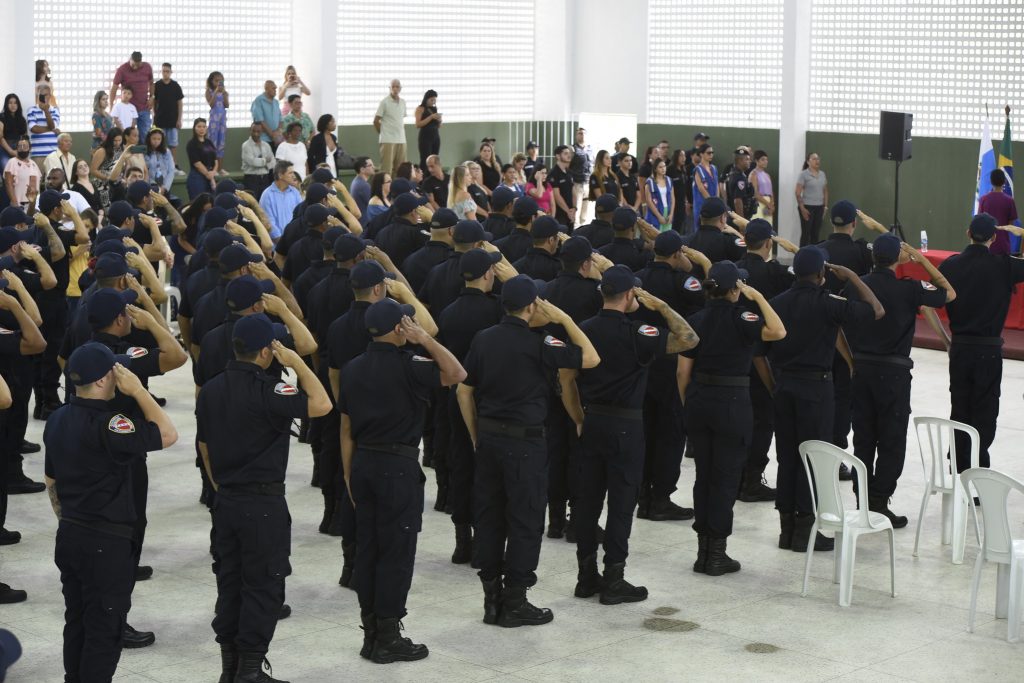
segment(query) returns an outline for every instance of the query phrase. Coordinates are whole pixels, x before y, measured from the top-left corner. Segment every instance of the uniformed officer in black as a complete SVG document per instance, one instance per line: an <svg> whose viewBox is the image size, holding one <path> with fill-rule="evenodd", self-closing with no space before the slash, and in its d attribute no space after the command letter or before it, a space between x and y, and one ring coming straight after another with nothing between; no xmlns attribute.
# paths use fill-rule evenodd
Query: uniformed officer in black
<svg viewBox="0 0 1024 683"><path fill-rule="evenodd" d="M306 233L291 246L282 269L282 280L289 286L297 280L313 262L322 260L324 234L330 226L328 222L330 215L328 208L320 204L314 204L307 207L303 214L303 223L307 229Z"/></svg>
<svg viewBox="0 0 1024 683"><path fill-rule="evenodd" d="M230 280L252 272L254 264L262 262L262 255L250 252L241 244L232 244L221 250L218 261L220 277L215 287L195 302L191 330L191 352L194 357L205 333L222 322L227 312L225 301L225 288Z"/></svg>
<svg viewBox="0 0 1024 683"><path fill-rule="evenodd" d="M418 462L418 445L423 433L427 404L433 389L456 384L465 377L465 372L454 356L412 319L414 307L385 298L367 307L363 321L373 340L365 352L346 364L341 379L338 407L341 414L341 441L345 478L356 509L358 544L354 580L359 599L365 641L359 655L378 663L419 660L428 656L428 648L400 635L400 620L407 614L406 602L413 574L417 536L422 527L425 478ZM401 349L406 343L417 344L427 356Z"/></svg>
<svg viewBox="0 0 1024 683"><path fill-rule="evenodd" d="M756 203L754 189L748 178L751 160L749 148L742 147L735 150L734 163L726 178L726 189L729 209L744 219L750 219L753 215Z"/></svg>
<svg viewBox="0 0 1024 683"><path fill-rule="evenodd" d="M596 316L583 322L581 328L594 345L602 361L596 367L583 369L575 380L578 390L578 403L568 411L581 429L578 475L579 496L574 511L577 539L578 580L575 590L576 597L587 598L599 592L602 605L641 601L647 599L647 588L633 585L624 578L630 532L644 465L644 429L642 409L649 367L658 356L680 352L696 344L698 339L684 319L663 301L639 289L640 281L627 266L617 265L604 270L601 281L603 308ZM597 524L607 491L608 511L604 542L603 577L597 574ZM657 327L626 317L642 304L662 315L667 327Z"/></svg>
<svg viewBox="0 0 1024 683"><path fill-rule="evenodd" d="M799 552L806 552L814 519L808 482L798 451L799 444L809 439L828 440L832 432L834 394L832 384L832 365L837 335L841 325L861 326L884 316L884 309L870 289L847 267L825 263L825 252L819 247L809 244L797 252L792 265L796 280L791 288L770 300L771 306L778 314L787 332L786 338L771 344L768 357L775 374L775 412L776 454L778 461L776 507L780 515L781 532L778 547ZM849 284L847 291L856 297L847 298L831 293L824 287L826 269ZM832 550L835 541L818 533L813 544L814 550Z"/></svg>
<svg viewBox="0 0 1024 683"><path fill-rule="evenodd" d="M488 252L481 249L471 249L460 257L460 269L465 284L457 299L443 310L438 319L438 339L461 363L466 359L473 338L478 332L498 324L502 315L500 302L492 293L496 277L494 268L501 258L500 252ZM474 448L459 408L456 392L448 392L447 412L450 426L447 467L449 472L448 503L455 529L456 545L451 559L454 564L466 564L472 560L472 496L474 469Z"/></svg>
<svg viewBox="0 0 1024 683"><path fill-rule="evenodd" d="M532 245L532 240L530 233L533 220L539 211L539 207L534 199L529 197L522 197L514 201L512 215L514 224L513 228L506 237L496 240L494 243L509 262L514 261L525 255Z"/></svg>
<svg viewBox="0 0 1024 683"><path fill-rule="evenodd" d="M598 250L600 254L616 265L624 265L635 271L642 269L652 259L652 252L647 249L643 240L634 238L637 221L637 215L630 207L620 207L614 210L612 217L612 225L616 234L611 242Z"/></svg>
<svg viewBox="0 0 1024 683"><path fill-rule="evenodd" d="M167 448L177 441L177 433L166 413L126 366L131 362L127 355L115 356L106 345L90 342L75 350L68 362L68 374L76 388L75 395L49 418L44 430L46 487L59 524L56 539L55 562L60 571L66 608L63 655L66 681L111 681L119 660L126 617L130 607L135 565L135 526L138 517L133 494L133 462L145 458L147 453ZM128 417L110 404L117 391L136 402L141 416Z"/></svg>
<svg viewBox="0 0 1024 683"><path fill-rule="evenodd" d="M407 192L397 196L392 203L394 218L390 224L381 229L374 239L376 243L391 259L395 263L403 263L407 257L427 243L428 237L422 233L422 225L418 221L417 208L426 204L428 199L411 192Z"/></svg>
<svg viewBox="0 0 1024 683"><path fill-rule="evenodd" d="M483 224L485 230L492 235L494 240L500 239L507 236L515 226L511 217L514 203L518 196L512 189L506 186L499 186L493 192L490 198L490 210Z"/></svg>
<svg viewBox="0 0 1024 683"><path fill-rule="evenodd" d="M433 267L430 271L422 287L417 294L419 300L423 302L433 313L438 314L457 298L464 285L460 263L461 255L473 248L484 248L485 243L490 241L490 235L486 233L479 222L472 220L461 220L452 228L453 251L449 252L447 260ZM491 249L495 248L487 245Z"/></svg>
<svg viewBox="0 0 1024 683"><path fill-rule="evenodd" d="M343 234L334 242L335 269L310 291L306 315L308 325L318 342L322 342L326 337L327 331L331 323L346 312L354 299L349 278L351 268L366 257L366 244L361 237L350 234ZM324 348L320 345L321 361L324 360Z"/></svg>
<svg viewBox="0 0 1024 683"><path fill-rule="evenodd" d="M727 211L725 203L719 197L710 197L702 205L699 218L700 224L696 232L687 237L687 245L705 255L712 264L723 260L736 261L744 257L746 245L743 237L726 223Z"/></svg>
<svg viewBox="0 0 1024 683"><path fill-rule="evenodd" d="M750 396L753 418L753 426L749 443L747 462L743 472L738 499L744 502L766 502L775 500L776 490L766 484L764 472L769 462L769 451L774 434L774 409L772 396L774 381L766 356L768 347L756 344L750 375ZM769 300L790 288L795 280L792 270L772 258L775 240L796 252L796 247L789 242L774 235L772 225L763 219L753 219L746 226L744 234L747 251L743 258L736 261L736 265L748 274L744 282ZM760 315L760 311L752 301L744 297L739 302L752 312Z"/></svg>
<svg viewBox="0 0 1024 683"><path fill-rule="evenodd" d="M874 239L872 252L875 268L862 280L875 294L885 309L886 315L880 319L850 330L849 340L855 365L851 391L854 453L867 467L869 509L887 516L895 529L906 526L908 518L893 513L887 505L896 488L904 463L910 408L911 370L913 363L910 357L918 310L921 306L940 307L956 298L956 294L946 279L925 257L890 232ZM911 259L921 264L929 273L931 282L897 278L895 272L897 264Z"/></svg>
<svg viewBox="0 0 1024 683"><path fill-rule="evenodd" d="M981 438L979 466L990 467L989 448L994 440L1002 374L1002 332L1015 284L1024 281L1024 260L1006 255L992 254L988 248L995 236L996 220L988 214L980 214L973 219L967 232L970 242L963 252L950 257L938 267L957 293L957 300L946 306L952 338L949 366L951 407L950 419L969 424L977 429ZM956 433L957 468L959 473L970 467L970 450L966 434Z"/></svg>
<svg viewBox="0 0 1024 683"><path fill-rule="evenodd" d="M742 281L748 274L727 260L712 265L704 287L708 297L707 305L688 319L701 340L696 347L683 352L680 383L685 387L685 411L689 437L694 452L696 475L693 491L695 518L693 528L698 534L698 556L692 570L714 576L739 571L741 565L726 554L727 539L733 532L733 508L742 472L747 460L753 420L748 384L754 348L761 341L777 341L787 334L780 319L762 294ZM759 314L738 303L741 295L758 307Z"/></svg>
<svg viewBox="0 0 1024 683"><path fill-rule="evenodd" d="M298 354L282 345L279 340L286 334L285 326L273 324L265 315L257 314L240 319L233 328L234 359L223 372L204 384L197 398L197 437L207 474L217 493L213 508L218 598L212 626L222 653L222 681L241 683L278 683L261 670L284 600L285 579L290 573L291 520L284 495L291 420L326 415L331 403L319 380ZM298 387L265 372L274 359L297 375Z"/></svg>
<svg viewBox="0 0 1024 683"><path fill-rule="evenodd" d="M321 244L322 256L311 261L308 268L291 284L291 290L303 314L307 315L309 294L313 287L328 276L334 269L336 265L334 257L334 245L338 237L348 232L345 228L334 226L325 230L321 238Z"/></svg>
<svg viewBox="0 0 1024 683"><path fill-rule="evenodd" d="M433 215L429 224L430 238L425 244L416 251L409 255L401 265L401 269L414 293L420 291L431 269L449 258L453 249L452 230L458 221L458 217L453 210L446 208L439 208Z"/></svg>
<svg viewBox="0 0 1024 683"><path fill-rule="evenodd" d="M555 148L553 155L554 160L547 180L553 188L552 201L552 206L554 218L565 227L567 232L571 232L576 216L576 212L573 197L574 182L570 169L570 165L575 156L572 146L560 145Z"/></svg>
<svg viewBox="0 0 1024 683"><path fill-rule="evenodd" d="M478 569L484 592L484 623L512 627L549 623L554 617L549 609L535 607L526 598L526 590L535 583L544 523L544 502L547 497L547 457L543 423L548 412L549 395L559 369L593 368L600 360L590 341L567 314L542 299L537 283L527 276L517 276L504 283L501 296L504 315L500 323L475 335L465 362L467 376L456 392L465 424L477 451L473 493L475 539L473 566ZM530 329L553 323L564 326L568 342Z"/></svg>
<svg viewBox="0 0 1024 683"><path fill-rule="evenodd" d="M643 407L645 453L643 479L638 499L637 517L654 521L686 520L693 518L693 510L679 506L671 500L671 495L676 491L686 440L683 422L683 408L677 382L678 356L672 354L656 357L650 367ZM685 318L700 310L704 304L704 293L700 280L690 273L702 274L690 260L681 235L673 230L658 234L654 244L655 259L637 274L645 291L664 301L677 313ZM632 317L650 325L664 325L664 319L654 310L641 306Z"/></svg>
<svg viewBox="0 0 1024 683"><path fill-rule="evenodd" d="M541 216L534 220L531 229L531 236L534 244L527 253L511 265L521 274L547 282L554 279L560 269L560 262L555 255L558 249L560 228L559 224L551 216Z"/></svg>
<svg viewBox="0 0 1024 683"><path fill-rule="evenodd" d="M614 162L614 169L618 183L622 191L624 203L635 210L639 210L640 204L640 188L637 173L637 163L635 157L628 154Z"/></svg>
<svg viewBox="0 0 1024 683"><path fill-rule="evenodd" d="M614 212L619 206L617 196L605 193L595 201L595 218L592 222L577 229L573 234L586 237L594 249L599 249L612 242L615 236L615 231L611 222Z"/></svg>

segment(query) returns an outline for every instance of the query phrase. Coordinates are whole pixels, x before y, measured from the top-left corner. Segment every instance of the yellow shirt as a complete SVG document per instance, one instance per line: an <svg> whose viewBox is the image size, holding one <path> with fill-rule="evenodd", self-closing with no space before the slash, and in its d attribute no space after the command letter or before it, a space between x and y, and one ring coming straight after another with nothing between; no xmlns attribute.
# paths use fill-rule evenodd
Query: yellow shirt
<svg viewBox="0 0 1024 683"><path fill-rule="evenodd" d="M87 269L90 256L89 251L89 245L72 245L71 250L72 254L69 269L70 280L67 290L67 297L80 297L82 293L78 284L79 279L83 272Z"/></svg>

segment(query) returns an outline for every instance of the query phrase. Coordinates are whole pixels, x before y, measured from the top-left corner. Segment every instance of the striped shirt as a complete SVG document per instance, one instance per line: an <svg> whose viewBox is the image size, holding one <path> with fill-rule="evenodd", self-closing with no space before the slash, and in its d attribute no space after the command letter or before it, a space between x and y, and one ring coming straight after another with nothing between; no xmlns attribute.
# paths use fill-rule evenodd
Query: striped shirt
<svg viewBox="0 0 1024 683"><path fill-rule="evenodd" d="M36 126L47 127L45 113L37 106L33 106L27 111L26 116L30 139L32 157L45 157L57 149L57 133L50 131L39 133L32 133L32 128ZM51 107L50 111L55 129L60 127L60 111L55 107Z"/></svg>

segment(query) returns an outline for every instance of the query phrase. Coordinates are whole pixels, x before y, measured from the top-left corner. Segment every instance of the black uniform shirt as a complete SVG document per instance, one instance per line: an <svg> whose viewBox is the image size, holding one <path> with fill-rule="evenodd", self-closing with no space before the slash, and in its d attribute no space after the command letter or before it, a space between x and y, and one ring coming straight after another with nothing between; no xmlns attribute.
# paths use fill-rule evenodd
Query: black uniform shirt
<svg viewBox="0 0 1024 683"><path fill-rule="evenodd" d="M393 222L382 229L375 238L378 247L386 253L395 264L403 264L406 258L427 243L429 237L422 232L422 226L411 223L403 218L395 218Z"/></svg>
<svg viewBox="0 0 1024 683"><path fill-rule="evenodd" d="M447 260L433 267L428 274L426 280L417 295L418 299L434 313L439 313L457 298L465 283L461 270L461 253L451 251Z"/></svg>
<svg viewBox="0 0 1024 683"><path fill-rule="evenodd" d="M553 280L561 268L561 263L558 258L541 248L532 247L525 255L512 264L520 274L525 274L535 279L539 279L547 282Z"/></svg>
<svg viewBox="0 0 1024 683"><path fill-rule="evenodd" d="M510 263L522 258L532 246L533 243L529 228L524 228L517 226L505 237L497 240L493 243Z"/></svg>
<svg viewBox="0 0 1024 683"><path fill-rule="evenodd" d="M282 272L284 279L293 283L302 275L312 262L322 260L324 252L323 245L323 232L313 229L309 229L304 236L293 244L286 257Z"/></svg>
<svg viewBox="0 0 1024 683"><path fill-rule="evenodd" d="M845 233L833 232L827 239L819 244L828 254L828 262L834 264L847 267L859 276L863 276L870 272L873 266L872 253L864 239L853 240L851 236ZM844 290L844 284L830 271L826 269L826 286L831 293L839 294Z"/></svg>
<svg viewBox="0 0 1024 683"><path fill-rule="evenodd" d="M371 341L365 352L348 362L342 374L338 410L349 416L352 437L358 449L360 444L402 444L418 448L423 431L428 401L434 391L441 387L440 370L433 360L388 343Z"/></svg>
<svg viewBox="0 0 1024 683"><path fill-rule="evenodd" d="M186 281L184 287L180 288L181 299L177 314L191 319L195 314L195 305L203 296L214 289L221 280L220 270L218 264L208 263L205 267L191 274Z"/></svg>
<svg viewBox="0 0 1024 683"><path fill-rule="evenodd" d="M636 205L639 192L639 183L637 175L637 168L635 164L628 175L622 173L618 166L615 167L615 174L623 194L623 198L627 205L631 207Z"/></svg>
<svg viewBox="0 0 1024 683"><path fill-rule="evenodd" d="M435 203L440 207L446 207L448 198L449 177L446 173L443 179L438 179L432 175L427 174L424 178L419 187L420 194L432 197Z"/></svg>
<svg viewBox="0 0 1024 683"><path fill-rule="evenodd" d="M683 352L684 356L695 360L692 372L720 376L745 377L749 375L755 346L760 342L764 321L760 315L750 311L738 303L733 303L725 299L710 299L704 309L691 316L688 321L701 340L696 346Z"/></svg>
<svg viewBox="0 0 1024 683"><path fill-rule="evenodd" d="M491 241L494 242L507 236L511 233L515 226L513 219L509 216L495 212L491 212L483 223L485 232L490 233L492 237Z"/></svg>
<svg viewBox="0 0 1024 683"><path fill-rule="evenodd" d="M195 314L192 321L191 342L196 345L200 344L204 334L218 325L225 319L228 313L226 298L226 287L230 280L222 277L213 289L198 300L195 305Z"/></svg>
<svg viewBox="0 0 1024 683"><path fill-rule="evenodd" d="M661 261L652 261L647 267L637 272L637 276L641 281L643 289L665 302L675 311L685 317L693 314L704 306L705 295L700 279L686 272L672 267L669 263ZM664 324L662 316L657 312L642 306L631 316L652 325Z"/></svg>
<svg viewBox="0 0 1024 683"><path fill-rule="evenodd" d="M193 375L195 384L200 387L225 370L229 362L234 360L233 338L233 329L235 324L242 316L235 313L229 313L225 321L208 332L204 337L200 347L199 360L193 364ZM275 358L264 372L279 379L285 370ZM294 339L289 335L280 341L284 346L294 350ZM277 322L277 317L271 317L272 321Z"/></svg>
<svg viewBox="0 0 1024 683"><path fill-rule="evenodd" d="M543 424L548 412L548 400L559 368L579 369L582 364L582 351L579 347L549 335L541 335L531 330L525 320L512 316L504 316L499 324L478 333L473 340L464 363L468 375L463 384L475 388L474 395L478 416L524 426L537 426Z"/></svg>
<svg viewBox="0 0 1024 683"><path fill-rule="evenodd" d="M365 313L370 305L370 301L358 300L353 302L348 311L330 325L325 341L327 364L330 369L342 369L351 360L366 351L372 339L365 327Z"/></svg>
<svg viewBox="0 0 1024 683"><path fill-rule="evenodd" d="M148 348L134 344L131 335L124 337L119 337L105 333L95 332L92 336L91 341L99 342L110 348L115 355L128 355L130 360L128 367L140 380L144 386L148 386L149 378L162 375L160 367L160 360L161 352L158 346ZM117 390L113 399L108 402L108 408L127 414L132 413L138 413L138 406L136 401Z"/></svg>
<svg viewBox="0 0 1024 683"><path fill-rule="evenodd" d="M289 452L290 429L293 419L308 418L308 397L300 388L268 374L255 364L231 360L224 371L203 385L197 399L197 439L207 445L213 478L221 486L284 482Z"/></svg>
<svg viewBox="0 0 1024 683"><path fill-rule="evenodd" d="M22 370L27 370L26 380L31 384L33 372L31 363L25 364L21 357L20 344L23 337L16 319L7 311L0 311L0 372L12 390L20 384L16 381L17 373L11 371L15 364L20 364Z"/></svg>
<svg viewBox="0 0 1024 683"><path fill-rule="evenodd" d="M916 316L920 306L940 307L945 304L946 292L925 281L897 278L892 268L877 268L863 278L863 282L873 291L885 310L883 318L857 326L850 326L846 331L853 352L877 355L897 355L909 357L915 330Z"/></svg>
<svg viewBox="0 0 1024 683"><path fill-rule="evenodd" d="M302 217L302 212L305 207L295 207L298 215L284 227L281 235L274 246L274 251L282 256L287 257L291 247L307 233L308 229Z"/></svg>
<svg viewBox="0 0 1024 683"><path fill-rule="evenodd" d="M493 295L471 287L465 287L456 300L443 310L438 319L438 340L460 361L464 360L469 351L472 340L478 332L498 324L503 316L499 300Z"/></svg>
<svg viewBox="0 0 1024 683"><path fill-rule="evenodd" d="M658 358L665 355L669 330L630 319L624 314L618 311L603 309L596 315L580 324L602 360L596 367L580 371L577 382L583 407L593 404L640 410L642 407L647 381L649 366Z"/></svg>
<svg viewBox="0 0 1024 683"><path fill-rule="evenodd" d="M637 240L621 237L615 237L611 242L598 250L600 254L606 257L616 265L625 265L632 270L637 271L645 267L653 257L653 253L645 250L640 247Z"/></svg>
<svg viewBox="0 0 1024 683"><path fill-rule="evenodd" d="M329 325L348 310L354 300L354 295L349 278L349 269L337 267L329 275L312 288L309 296L307 322L310 330L321 345L320 351L321 359L326 358L322 343L326 338Z"/></svg>
<svg viewBox="0 0 1024 683"><path fill-rule="evenodd" d="M311 262L308 267L292 284L292 292L304 316L308 318L308 304L309 294L313 287L328 276L336 267L335 261L319 259Z"/></svg>
<svg viewBox="0 0 1024 683"><path fill-rule="evenodd" d="M443 242L430 240L419 249L408 256L400 267L402 273L408 282L412 291L419 292L427 278L428 274L433 267L449 258L453 250L451 246Z"/></svg>
<svg viewBox="0 0 1024 683"><path fill-rule="evenodd" d="M598 288L599 283L595 280L584 277L577 272L568 272L562 271L550 282L546 290L545 299L565 312L577 324L597 314L603 306L603 299ZM562 338L559 334L552 333L557 337Z"/></svg>
<svg viewBox="0 0 1024 683"><path fill-rule="evenodd" d="M471 197L478 207L485 211L489 211L489 198L484 189L479 185L472 183L466 188Z"/></svg>
<svg viewBox="0 0 1024 683"><path fill-rule="evenodd" d="M735 199L741 199L743 208L741 215L745 218L749 218L753 215L755 207L755 198L754 189L748 178L747 173L734 166L728 175L726 181L727 205L729 210L735 211Z"/></svg>
<svg viewBox="0 0 1024 683"><path fill-rule="evenodd" d="M528 155L524 165L523 172L526 178L527 182L532 182L536 166L543 163L540 159L531 159Z"/></svg>
<svg viewBox="0 0 1024 683"><path fill-rule="evenodd" d="M74 229L66 228L63 224L50 220L50 224L66 252L65 257L57 261L51 259L48 243L44 237L41 253L46 261L50 264L57 281L56 286L49 290L43 290L40 294L39 302L48 301L59 301L61 305L66 305L64 300L70 280L71 247L76 244L76 233Z"/></svg>
<svg viewBox="0 0 1024 683"><path fill-rule="evenodd" d="M957 299L945 305L953 335L961 335L985 337L1001 337L1015 284L1024 281L1024 260L1004 255L992 254L985 245L970 244L962 253L949 257L939 267L940 272L944 275L957 293Z"/></svg>
<svg viewBox="0 0 1024 683"><path fill-rule="evenodd" d="M574 206L573 195L573 180L569 171L560 169L562 168L556 164L552 166L547 181L552 187L554 192L560 193L566 205L571 208ZM566 215L556 203L554 196L552 196L552 208L556 217L566 217Z"/></svg>
<svg viewBox="0 0 1024 683"><path fill-rule="evenodd" d="M738 267L747 271L748 276L745 282L769 300L790 288L795 280L795 276L790 268L781 264L774 260L766 261L759 255L749 252L743 257L735 262ZM758 312L756 304L743 297L740 302L753 312Z"/></svg>
<svg viewBox="0 0 1024 683"><path fill-rule="evenodd" d="M157 451L163 447L160 432L156 424L142 419L128 417L111 408L106 401L74 397L49 417L44 428L45 474L56 481L56 490L63 518L131 526L137 521L138 515L134 502L131 466L133 461L144 458L149 451ZM130 528L125 535L131 537Z"/></svg>
<svg viewBox="0 0 1024 683"><path fill-rule="evenodd" d="M702 225L697 231L684 240L690 247L704 254L713 264L725 260L736 261L742 258L746 252L745 242L739 237L721 231L716 227Z"/></svg>
<svg viewBox="0 0 1024 683"><path fill-rule="evenodd" d="M590 241L591 245L594 249L599 249L606 245L611 243L615 236L615 232L613 227L610 222L595 218L592 222L577 229L573 234L584 236Z"/></svg>
<svg viewBox="0 0 1024 683"><path fill-rule="evenodd" d="M770 304L779 316L787 332L786 338L770 343L769 359L774 368L785 370L826 372L831 370L835 353L835 345L840 325L848 324L854 326L863 325L874 319L873 308L865 302L852 298L848 299L831 293L825 288L806 281L797 281L790 289L771 299Z"/></svg>

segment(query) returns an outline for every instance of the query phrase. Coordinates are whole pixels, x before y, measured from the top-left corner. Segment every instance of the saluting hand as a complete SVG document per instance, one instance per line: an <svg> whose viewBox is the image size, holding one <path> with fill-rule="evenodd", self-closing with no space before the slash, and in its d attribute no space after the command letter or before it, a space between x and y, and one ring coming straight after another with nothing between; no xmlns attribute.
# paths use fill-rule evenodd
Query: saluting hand
<svg viewBox="0 0 1024 683"><path fill-rule="evenodd" d="M746 283L741 281L736 284L742 296L752 301L756 301L758 296L760 296L760 292Z"/></svg>
<svg viewBox="0 0 1024 683"><path fill-rule="evenodd" d="M385 283L387 294L401 303L408 303L414 296L410 289L403 283L396 279L386 278Z"/></svg>
<svg viewBox="0 0 1024 683"><path fill-rule="evenodd" d="M0 290L0 310L11 310L15 307L21 304L12 296Z"/></svg>
<svg viewBox="0 0 1024 683"><path fill-rule="evenodd" d="M648 309L656 311L661 301L656 297L652 295L645 290L639 287L634 287L633 291L639 303Z"/></svg>
<svg viewBox="0 0 1024 683"><path fill-rule="evenodd" d="M412 318L404 315L400 323L401 330L408 341L414 344L423 345L433 338Z"/></svg>
<svg viewBox="0 0 1024 683"><path fill-rule="evenodd" d="M22 280L12 271L5 269L0 274L5 279L8 281L8 288L15 291L20 291L24 288Z"/></svg>
<svg viewBox="0 0 1024 683"><path fill-rule="evenodd" d="M280 317L287 309L282 299L276 295L270 294L263 294L261 298L264 304L264 309L266 313Z"/></svg>
<svg viewBox="0 0 1024 683"><path fill-rule="evenodd" d="M119 363L115 363L113 368L114 376L117 388L123 394L134 397L140 393L146 391L142 384L140 379L130 370Z"/></svg>
<svg viewBox="0 0 1024 683"><path fill-rule="evenodd" d="M845 282L857 277L853 271L846 267L841 265L828 263L825 263L825 268L830 271L841 281Z"/></svg>
<svg viewBox="0 0 1024 683"><path fill-rule="evenodd" d="M292 368L305 364L301 357L293 350L288 348L279 341L276 340L271 343L271 348L274 356L283 367Z"/></svg>
<svg viewBox="0 0 1024 683"><path fill-rule="evenodd" d="M151 190L149 194L153 201L154 205L162 207L169 205L169 201L166 197L159 193Z"/></svg>
<svg viewBox="0 0 1024 683"><path fill-rule="evenodd" d="M139 330L152 330L156 322L151 313L135 305L127 305L126 312L134 327Z"/></svg>
<svg viewBox="0 0 1024 683"><path fill-rule="evenodd" d="M125 277L128 288L137 293L140 299L141 298L148 295L145 289L138 281L135 276L129 273Z"/></svg>

